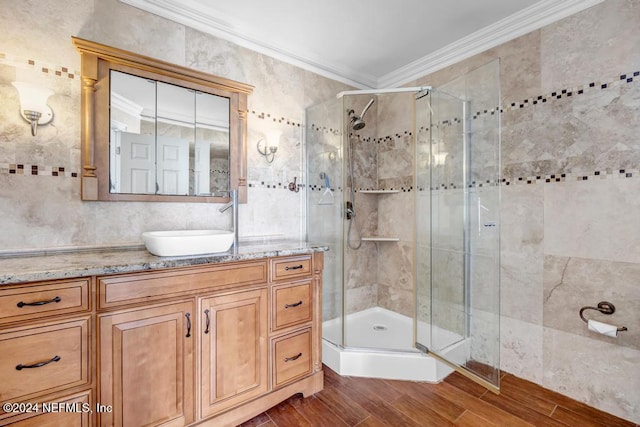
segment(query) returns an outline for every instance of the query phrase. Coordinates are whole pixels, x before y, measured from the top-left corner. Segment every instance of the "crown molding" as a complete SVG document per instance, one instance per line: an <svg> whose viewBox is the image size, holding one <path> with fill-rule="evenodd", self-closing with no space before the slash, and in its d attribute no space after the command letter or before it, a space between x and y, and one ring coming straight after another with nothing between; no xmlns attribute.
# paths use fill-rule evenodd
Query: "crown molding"
<svg viewBox="0 0 640 427"><path fill-rule="evenodd" d="M486 27L419 59L408 64L379 78L377 87L397 87L410 82L504 43L603 2L605 0L544 0L536 3L491 25Z"/></svg>
<svg viewBox="0 0 640 427"><path fill-rule="evenodd" d="M340 64L329 64L321 58L305 56L281 49L249 35L241 33L222 17L218 18L214 17L214 12L195 8L179 0L120 0L121 2L182 24L257 52L359 89L369 89L397 87L429 74L564 18L600 3L605 0L542 0L533 5L421 58L378 78L374 76L357 72ZM221 17L216 11L215 16Z"/></svg>
<svg viewBox="0 0 640 427"><path fill-rule="evenodd" d="M197 9L177 0L120 0L121 2L140 9L182 24L257 52L342 83L361 89L370 89L375 87L377 80L375 76L359 73L342 65L328 64L320 58L301 55L281 49L249 35L241 33L223 19L216 19L213 15L213 11L206 11L202 9Z"/></svg>

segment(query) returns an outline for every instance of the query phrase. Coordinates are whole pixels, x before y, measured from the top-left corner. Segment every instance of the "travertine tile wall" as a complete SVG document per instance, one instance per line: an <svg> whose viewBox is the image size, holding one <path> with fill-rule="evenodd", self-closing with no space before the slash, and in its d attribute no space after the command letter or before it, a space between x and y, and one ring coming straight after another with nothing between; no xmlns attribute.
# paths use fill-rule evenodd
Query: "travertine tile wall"
<svg viewBox="0 0 640 427"><path fill-rule="evenodd" d="M640 45L640 2L625 0L609 0L592 8L514 40L412 83L439 86L495 58L501 59L502 124L501 273L501 369L635 422L640 422L640 315L640 203L636 197L640 188ZM581 306L592 306L603 300L610 301L618 308L613 317L587 312L590 318L629 327L617 337L609 338L588 331L578 315Z"/></svg>
<svg viewBox="0 0 640 427"><path fill-rule="evenodd" d="M218 213L218 206L209 204L81 202L80 193L80 106L79 55L72 46L70 36L78 36L254 85L255 91L249 98L248 131L248 155L249 203L240 207L240 238L278 237L305 238L304 192L294 193L285 189L295 176L301 184L303 170L302 151L305 108L335 96L337 92L351 88L342 84L126 5L116 0L74 1L49 0L14 3L3 0L0 24L3 34L0 40L0 195L0 251L11 251L63 247L141 244L140 233L145 230L164 229L230 227L230 213ZM55 93L48 101L55 115L52 125L39 128L37 137L30 136L28 125L18 116L18 95L10 83L16 80L25 80L51 88ZM266 129L273 127L283 130L283 139L274 163L268 164L254 146Z"/></svg>
<svg viewBox="0 0 640 427"><path fill-rule="evenodd" d="M411 83L439 86L495 58L501 58L503 174L501 218L501 339L501 368L633 421L640 422L640 346L638 339L640 304L639 290L640 238L640 138L640 3L634 0L608 0L599 5ZM9 4L3 0L0 48L0 243L3 250L138 243L140 232L148 229L229 226L229 216L217 213L217 206L196 204L87 203L79 201L79 125L80 83L77 77L79 57L70 44L72 34L256 85L249 107L249 204L240 208L241 236L273 235L299 238L304 232L303 194L284 190L291 177L302 175L302 125L306 107L326 101L346 86L112 0L26 1ZM10 83L16 79L43 83L55 91L49 102L56 115L53 125L41 128L36 138L30 137L27 126L17 114L18 96ZM619 309L613 317L593 316L602 321L625 324L630 330L616 339L591 334L577 318L580 306L596 304L599 300L609 300ZM260 136L266 123L281 125L287 138L273 165L268 165L251 147ZM389 209L407 204L389 200Z"/></svg>

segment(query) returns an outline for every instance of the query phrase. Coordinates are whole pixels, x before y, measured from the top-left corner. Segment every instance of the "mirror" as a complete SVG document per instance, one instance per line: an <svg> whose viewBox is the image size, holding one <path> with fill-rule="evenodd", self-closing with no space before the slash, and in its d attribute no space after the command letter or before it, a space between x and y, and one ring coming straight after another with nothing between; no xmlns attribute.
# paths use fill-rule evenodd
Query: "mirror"
<svg viewBox="0 0 640 427"><path fill-rule="evenodd" d="M218 194L224 198L230 189L229 174L230 149L229 142L229 98L219 96L111 70L110 75L110 192L120 194L147 194L209 196Z"/></svg>
<svg viewBox="0 0 640 427"><path fill-rule="evenodd" d="M229 191L237 187L239 202L246 202L246 108L247 96L252 90L251 86L73 37L73 43L82 55L83 98L82 103L82 157L83 161L82 200L172 201L189 202L193 201L222 202L229 200Z"/></svg>

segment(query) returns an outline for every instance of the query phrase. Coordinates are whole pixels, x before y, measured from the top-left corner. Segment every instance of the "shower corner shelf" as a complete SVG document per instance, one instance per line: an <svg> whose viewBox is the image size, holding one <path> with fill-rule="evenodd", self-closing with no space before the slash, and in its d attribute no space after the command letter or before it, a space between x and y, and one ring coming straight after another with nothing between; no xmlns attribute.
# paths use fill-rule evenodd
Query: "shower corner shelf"
<svg viewBox="0 0 640 427"><path fill-rule="evenodd" d="M359 190L358 193L371 194L392 194L399 193L399 190Z"/></svg>
<svg viewBox="0 0 640 427"><path fill-rule="evenodd" d="M383 242L398 242L400 239L396 237L391 237L371 236L365 236L367 237L362 237L362 241Z"/></svg>

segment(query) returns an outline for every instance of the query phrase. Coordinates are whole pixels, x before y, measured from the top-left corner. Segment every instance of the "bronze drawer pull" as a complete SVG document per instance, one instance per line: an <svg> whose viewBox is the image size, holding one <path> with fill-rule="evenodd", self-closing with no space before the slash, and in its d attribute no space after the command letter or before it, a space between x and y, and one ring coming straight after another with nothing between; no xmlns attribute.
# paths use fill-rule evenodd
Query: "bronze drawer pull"
<svg viewBox="0 0 640 427"><path fill-rule="evenodd" d="M61 360L60 356L56 355L50 360L31 365L26 365L20 364L16 366L16 370L28 369L33 368L37 368L42 367L48 364L53 362L57 362Z"/></svg>
<svg viewBox="0 0 640 427"><path fill-rule="evenodd" d="M204 312L206 317L206 327L204 333L207 334L209 333L210 321L209 315L209 311L207 308Z"/></svg>
<svg viewBox="0 0 640 427"><path fill-rule="evenodd" d="M187 320L187 332L186 336L188 339L191 335L191 324L190 313L186 313L185 316Z"/></svg>
<svg viewBox="0 0 640 427"><path fill-rule="evenodd" d="M33 302L31 303L26 303L22 301L21 301L17 303L17 307L21 308L24 306L39 306L44 305L55 302L55 303L59 303L62 299L58 296L56 296L56 297L50 300Z"/></svg>
<svg viewBox="0 0 640 427"><path fill-rule="evenodd" d="M300 353L295 356L289 357L284 359L285 362L294 361L298 359L302 356L302 353Z"/></svg>
<svg viewBox="0 0 640 427"><path fill-rule="evenodd" d="M299 265L290 267L289 266L285 267L286 272L287 271L291 270L295 270L302 269L303 267L303 265Z"/></svg>
<svg viewBox="0 0 640 427"><path fill-rule="evenodd" d="M291 304L285 304L284 308L287 309L293 307L297 307L303 304L303 302L301 299L299 302Z"/></svg>

